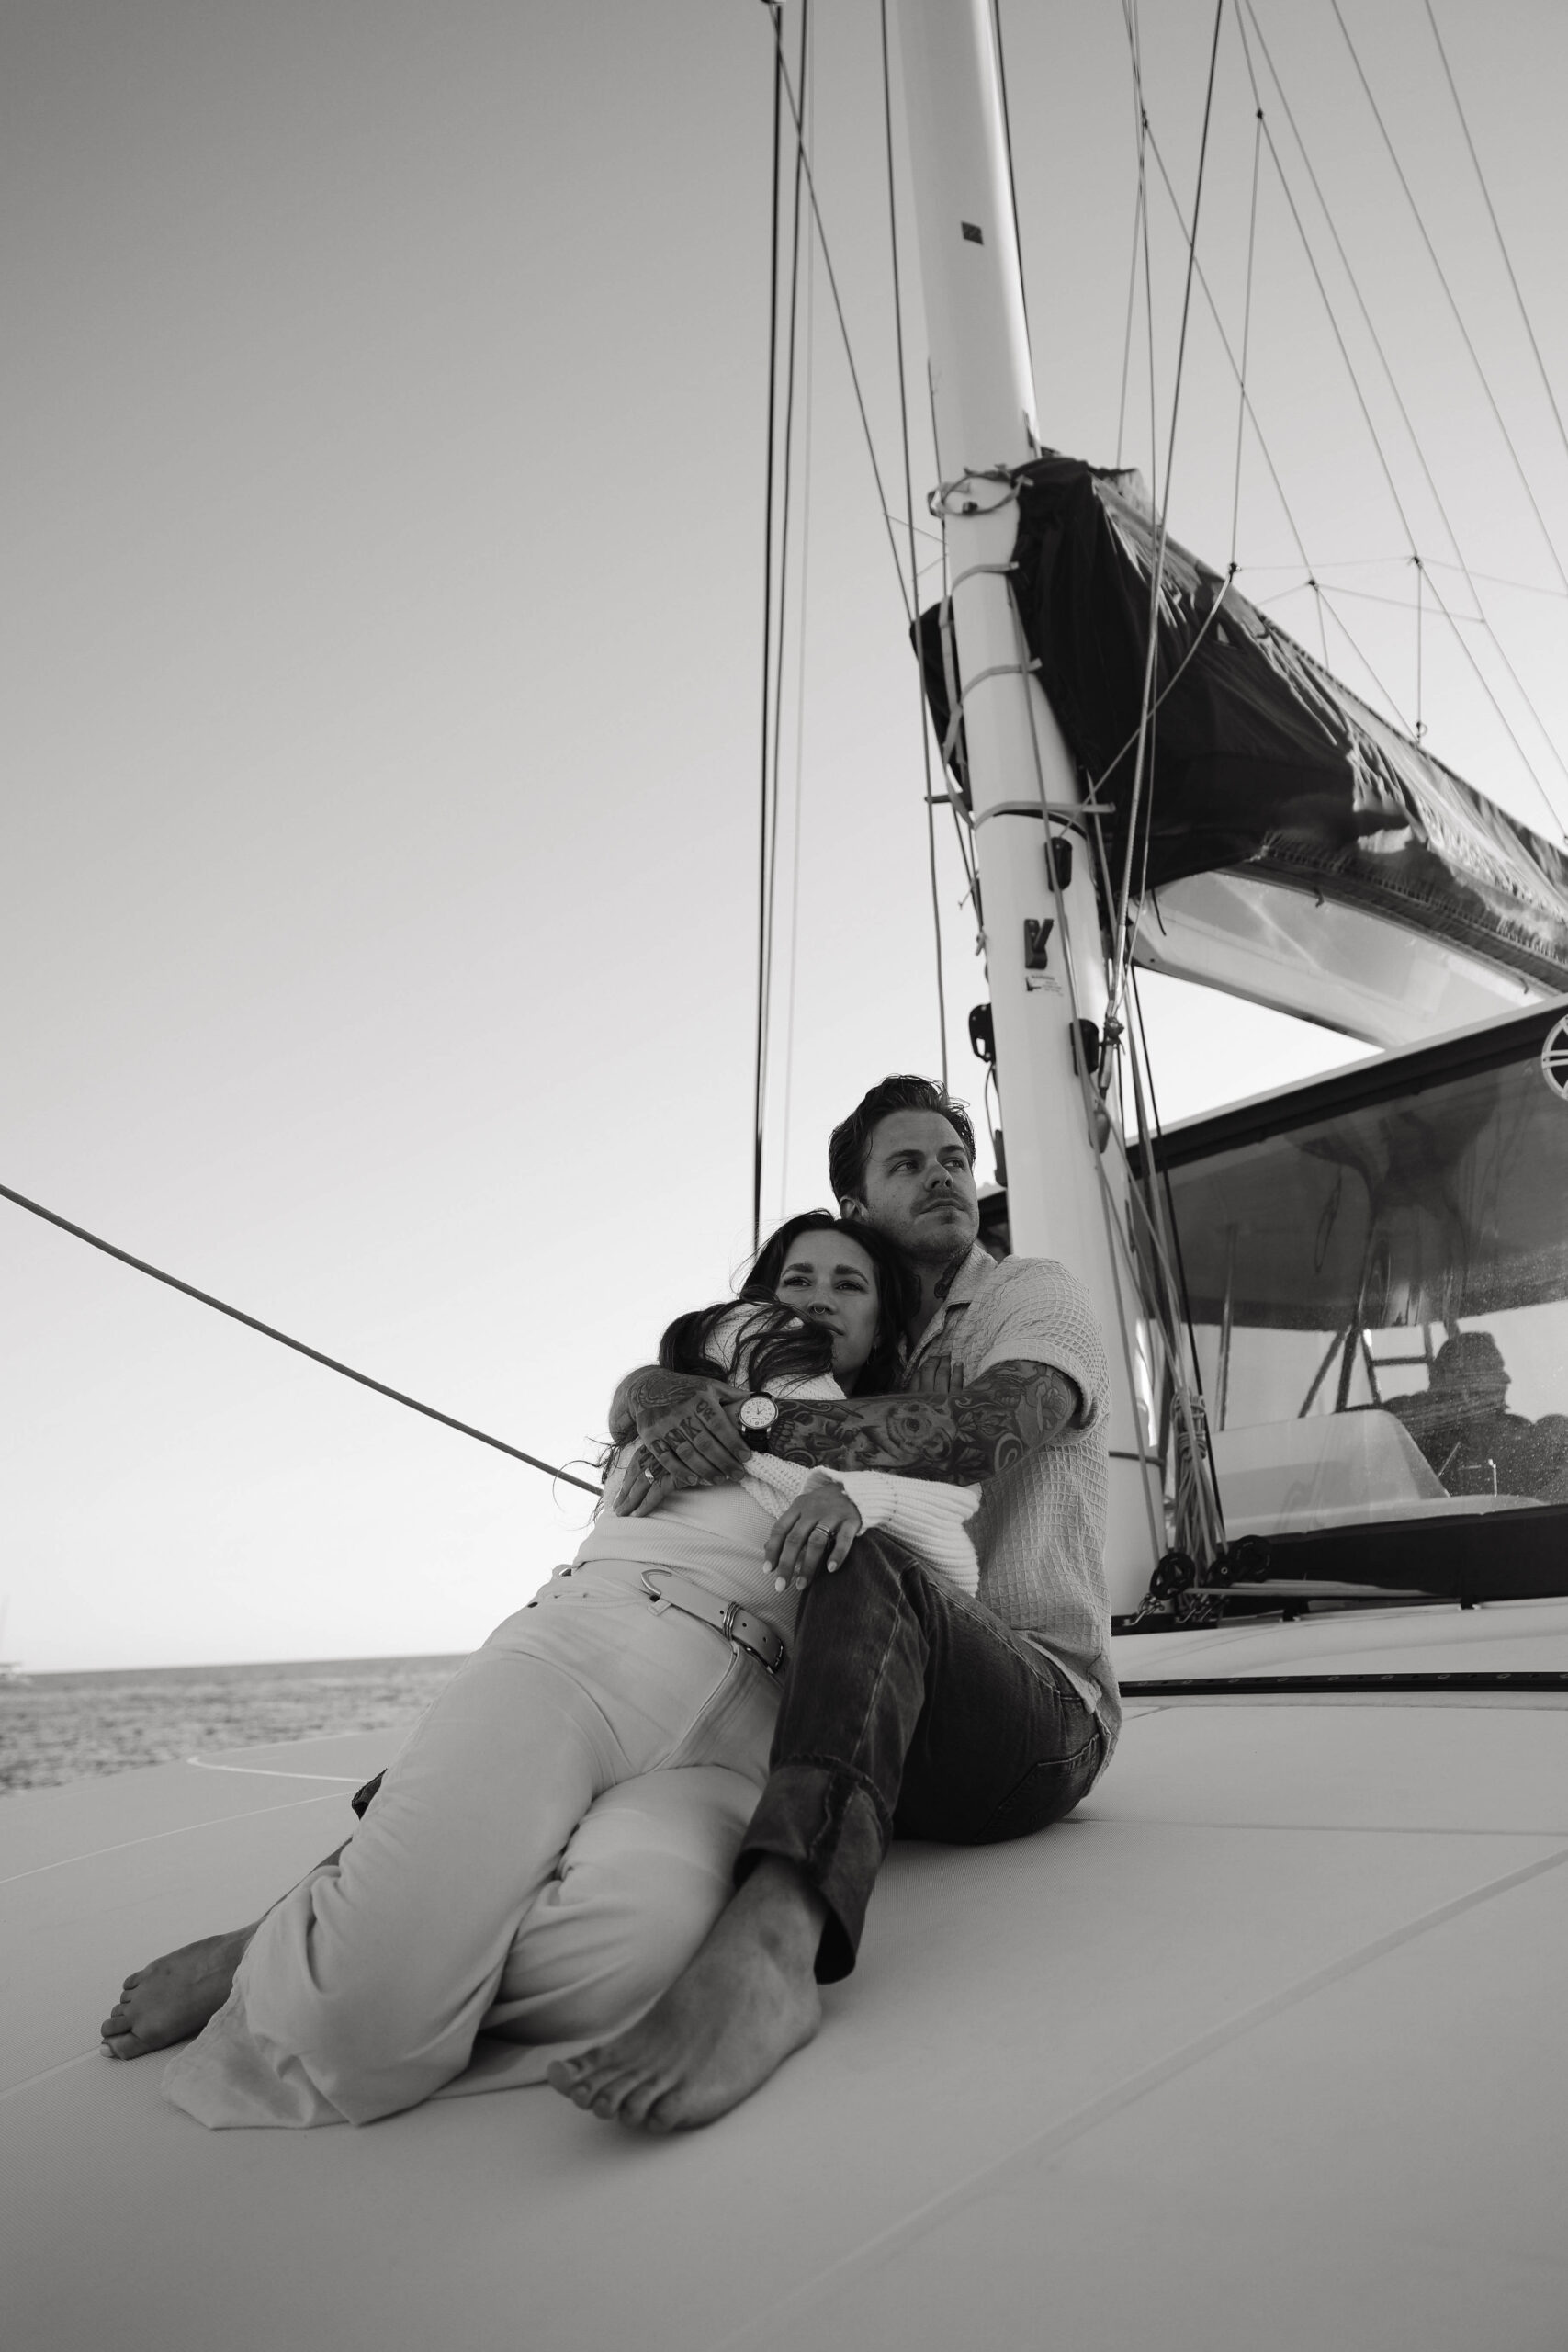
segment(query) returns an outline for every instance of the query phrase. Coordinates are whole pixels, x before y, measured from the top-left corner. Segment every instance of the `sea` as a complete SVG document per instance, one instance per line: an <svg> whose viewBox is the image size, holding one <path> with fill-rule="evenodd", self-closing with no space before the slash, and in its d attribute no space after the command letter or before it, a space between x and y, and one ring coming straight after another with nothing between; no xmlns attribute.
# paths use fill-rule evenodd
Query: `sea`
<svg viewBox="0 0 1568 2352"><path fill-rule="evenodd" d="M329 1733L404 1730L463 1663L460 1655L113 1670L0 1679L0 1796L144 1766Z"/></svg>

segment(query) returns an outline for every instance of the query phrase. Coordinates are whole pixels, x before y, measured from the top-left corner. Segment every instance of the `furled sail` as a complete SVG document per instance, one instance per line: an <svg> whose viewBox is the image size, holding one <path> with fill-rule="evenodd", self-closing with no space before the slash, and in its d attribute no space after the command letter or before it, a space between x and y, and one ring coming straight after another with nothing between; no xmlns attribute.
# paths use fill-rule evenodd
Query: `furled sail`
<svg viewBox="0 0 1568 2352"><path fill-rule="evenodd" d="M1168 540L1158 603L1155 715L1133 859L1157 920L1160 892L1213 874L1280 891L1380 918L1518 978L1530 994L1568 989L1568 858L1386 723L1208 566ZM1026 637L1050 702L1096 801L1110 808L1106 845L1117 877L1126 851L1157 530L1134 478L1049 454L1020 473L1014 587ZM921 616L927 681L944 732L948 697L937 613Z"/></svg>

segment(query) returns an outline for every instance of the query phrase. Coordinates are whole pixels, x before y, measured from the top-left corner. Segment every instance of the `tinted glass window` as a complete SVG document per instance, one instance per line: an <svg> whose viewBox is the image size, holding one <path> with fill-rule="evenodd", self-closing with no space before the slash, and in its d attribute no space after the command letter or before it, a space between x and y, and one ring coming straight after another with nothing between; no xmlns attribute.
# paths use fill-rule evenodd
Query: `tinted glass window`
<svg viewBox="0 0 1568 2352"><path fill-rule="evenodd" d="M1543 1064L1539 1038L1508 1064L1405 1090L1172 1169L1170 1187L1230 1535L1568 1499L1568 1102Z"/></svg>

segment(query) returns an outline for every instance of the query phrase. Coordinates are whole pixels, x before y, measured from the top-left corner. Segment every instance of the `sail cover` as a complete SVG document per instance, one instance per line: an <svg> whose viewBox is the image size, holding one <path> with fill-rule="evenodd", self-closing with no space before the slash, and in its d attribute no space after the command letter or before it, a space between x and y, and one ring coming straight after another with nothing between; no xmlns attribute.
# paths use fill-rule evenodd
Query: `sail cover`
<svg viewBox="0 0 1568 2352"><path fill-rule="evenodd" d="M1568 986L1568 856L1519 823L1380 718L1207 566L1168 540L1160 584L1155 717L1132 871L1152 889L1203 872L1238 868L1269 882L1304 888L1451 943L1556 991ZM1107 807L1111 873L1121 876L1132 796L1157 530L1133 478L1050 454L1020 472L1014 587L1027 639L1050 700L1094 799ZM926 678L942 732L948 723L938 615L921 616Z"/></svg>

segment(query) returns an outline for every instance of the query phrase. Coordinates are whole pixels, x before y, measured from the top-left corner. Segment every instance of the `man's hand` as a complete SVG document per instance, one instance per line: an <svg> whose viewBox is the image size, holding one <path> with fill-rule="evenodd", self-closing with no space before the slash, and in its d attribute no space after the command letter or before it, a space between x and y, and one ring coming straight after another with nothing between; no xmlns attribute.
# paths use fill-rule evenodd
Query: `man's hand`
<svg viewBox="0 0 1568 2352"><path fill-rule="evenodd" d="M634 1423L641 1464L654 1477L630 1478L615 1506L616 1515L644 1515L671 1491L710 1486L735 1479L745 1471L750 1457L734 1415L748 1391L717 1382L697 1383L685 1376L651 1370L622 1385L626 1413Z"/></svg>
<svg viewBox="0 0 1568 2352"><path fill-rule="evenodd" d="M842 1487L823 1474L817 1475L775 1521L764 1544L765 1555L774 1570L775 1589L782 1592L792 1583L803 1590L820 1568L833 1574L843 1562L863 1525L860 1510Z"/></svg>

